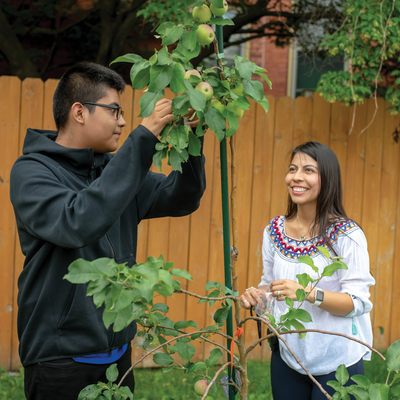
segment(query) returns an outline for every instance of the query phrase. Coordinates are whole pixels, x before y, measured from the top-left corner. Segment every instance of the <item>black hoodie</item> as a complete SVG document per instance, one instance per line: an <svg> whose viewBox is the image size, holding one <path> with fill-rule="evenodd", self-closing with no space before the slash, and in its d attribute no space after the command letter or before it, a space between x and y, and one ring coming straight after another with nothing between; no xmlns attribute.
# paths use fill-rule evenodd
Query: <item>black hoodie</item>
<svg viewBox="0 0 400 400"><path fill-rule="evenodd" d="M198 208L205 186L204 157L190 157L188 162L182 165L183 173L173 172L167 177L162 174L149 171L157 140L152 133L140 125L128 137L116 154L94 154L91 148L83 149L66 148L55 143L57 132L28 129L23 148L23 155L15 163L11 171L10 194L15 213L22 252L26 257L23 270L18 281L18 332L20 343L19 349L21 361L24 366L47 360L105 352L119 347L132 340L136 332L135 322L120 332L114 333L111 328L105 329L102 319L103 308L96 309L91 297L86 297L86 284L75 285L63 279L71 262L79 258L90 261L102 257L114 258L118 263L126 262L130 266L135 264L137 240L137 226L142 219L170 216L181 216L189 214Z"/></svg>

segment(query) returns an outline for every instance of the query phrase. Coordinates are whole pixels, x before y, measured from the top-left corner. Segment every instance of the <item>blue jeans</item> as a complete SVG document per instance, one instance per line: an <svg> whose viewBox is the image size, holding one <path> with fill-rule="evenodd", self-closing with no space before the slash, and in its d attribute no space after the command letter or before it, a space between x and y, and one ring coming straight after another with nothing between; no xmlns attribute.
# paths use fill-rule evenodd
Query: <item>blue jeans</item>
<svg viewBox="0 0 400 400"><path fill-rule="evenodd" d="M326 397L308 376L299 373L288 366L282 359L279 351L273 351L271 359L271 380L272 392L274 400L286 400L290 399L303 400L326 400ZM327 381L336 380L335 371L325 375L314 376L328 394L329 393L332 397L335 392L333 388L327 385ZM355 364L347 368L350 377L357 374L364 374L364 367L362 359ZM349 380L345 386L349 386L356 383ZM350 396L351 400L355 400L354 396Z"/></svg>
<svg viewBox="0 0 400 400"><path fill-rule="evenodd" d="M106 374L106 370L112 364L87 364L76 362L71 358L66 358L50 361L42 362L25 367L24 372L25 395L27 400L47 400L51 399L64 400L77 400L79 394L82 389L91 384L95 384L99 381L107 383ZM131 345L129 344L125 354L116 362L119 372L119 376L116 382L118 384L120 379L131 366ZM124 380L121 386L128 386L134 392L135 383L132 371Z"/></svg>

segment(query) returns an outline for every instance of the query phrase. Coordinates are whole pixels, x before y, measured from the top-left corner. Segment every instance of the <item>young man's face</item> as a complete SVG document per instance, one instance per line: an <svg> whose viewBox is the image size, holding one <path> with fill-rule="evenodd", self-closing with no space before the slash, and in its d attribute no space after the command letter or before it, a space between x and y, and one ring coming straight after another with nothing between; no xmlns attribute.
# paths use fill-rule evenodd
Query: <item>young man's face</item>
<svg viewBox="0 0 400 400"><path fill-rule="evenodd" d="M118 110L101 106L95 105L92 113L85 107L85 145L84 147L91 147L95 153L104 153L116 151L118 147L118 141L120 137L122 128L127 124L122 115L117 120L117 111ZM114 89L108 89L106 93L108 94L95 102L105 105L116 106L120 107L121 105L119 93Z"/></svg>

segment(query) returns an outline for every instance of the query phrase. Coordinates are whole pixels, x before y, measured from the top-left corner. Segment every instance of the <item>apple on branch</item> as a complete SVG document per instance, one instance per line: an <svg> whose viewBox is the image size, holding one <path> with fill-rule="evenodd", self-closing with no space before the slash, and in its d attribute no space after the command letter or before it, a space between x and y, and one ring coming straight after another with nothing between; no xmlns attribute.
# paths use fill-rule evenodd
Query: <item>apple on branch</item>
<svg viewBox="0 0 400 400"><path fill-rule="evenodd" d="M193 70L188 70L185 72L184 79L190 80L189 79L192 74L193 75L197 76L197 77L201 78L200 72L195 69L191 69Z"/></svg>
<svg viewBox="0 0 400 400"><path fill-rule="evenodd" d="M239 107L232 103L228 103L226 107L227 110L231 112L233 112L237 119L241 119L243 116L244 112L245 111L239 108Z"/></svg>
<svg viewBox="0 0 400 400"><path fill-rule="evenodd" d="M217 17L222 16L228 11L228 4L226 0L224 0L222 8L218 8L211 4L210 8L212 13Z"/></svg>
<svg viewBox="0 0 400 400"><path fill-rule="evenodd" d="M205 82L200 82L194 89L200 92L201 92L206 95L206 99L207 101L211 99L213 95L213 89L211 85L209 83Z"/></svg>
<svg viewBox="0 0 400 400"><path fill-rule="evenodd" d="M210 9L207 5L203 4L202 6L198 7L194 7L192 14L193 17L196 22L201 23L207 23L210 19L212 15Z"/></svg>
<svg viewBox="0 0 400 400"><path fill-rule="evenodd" d="M196 31L195 35L197 40L200 45L204 46L208 45L213 42L214 38L215 38L215 34L213 30L209 25L205 24L201 24Z"/></svg>
<svg viewBox="0 0 400 400"><path fill-rule="evenodd" d="M211 101L211 105L215 108L222 113L223 113L224 109L225 111L225 107L218 99L214 99Z"/></svg>
<svg viewBox="0 0 400 400"><path fill-rule="evenodd" d="M208 385L208 384L207 380L200 380L195 383L194 388L195 393L200 396L203 396L205 392Z"/></svg>

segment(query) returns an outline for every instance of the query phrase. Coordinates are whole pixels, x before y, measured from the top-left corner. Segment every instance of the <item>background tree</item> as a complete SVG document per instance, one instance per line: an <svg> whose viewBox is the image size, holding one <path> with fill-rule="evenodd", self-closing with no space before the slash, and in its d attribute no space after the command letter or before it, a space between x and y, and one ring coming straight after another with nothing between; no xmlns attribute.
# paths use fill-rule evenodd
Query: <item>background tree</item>
<svg viewBox="0 0 400 400"><path fill-rule="evenodd" d="M159 42L154 39L155 29L164 21L181 21L187 16L189 4L202 3L188 0L177 1L170 0L56 0L51 2L44 0L0 0L0 70L3 74L16 75L22 79L26 77L59 78L66 68L79 61L88 60L107 65L121 54L136 53L147 59ZM224 30L225 47L265 36L269 37L279 46L287 45L293 37L299 37L308 49L315 39L307 33L309 25L315 20L322 31L321 35L334 32L342 23L343 17L339 11L342 0L329 0L322 4L319 0L301 0L292 6L289 0L228 0L230 10L234 12L234 25L226 26ZM212 46L202 49L199 55L193 59L193 65L197 66L202 60L213 52ZM115 66L125 77L129 75L125 65ZM235 34L247 35L237 40L229 39Z"/></svg>

